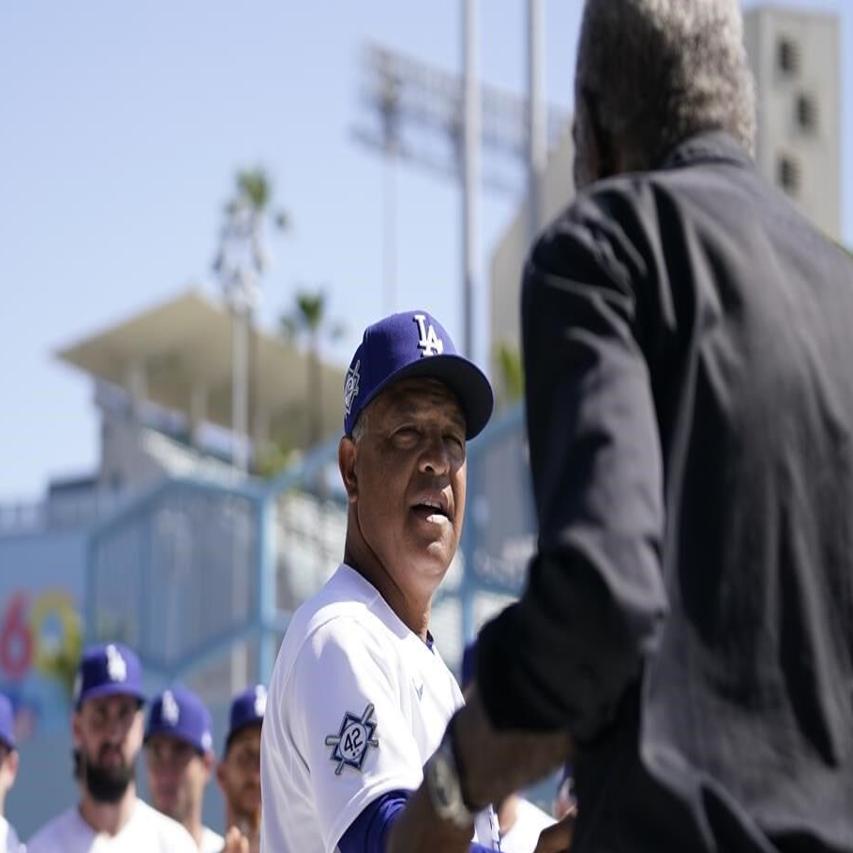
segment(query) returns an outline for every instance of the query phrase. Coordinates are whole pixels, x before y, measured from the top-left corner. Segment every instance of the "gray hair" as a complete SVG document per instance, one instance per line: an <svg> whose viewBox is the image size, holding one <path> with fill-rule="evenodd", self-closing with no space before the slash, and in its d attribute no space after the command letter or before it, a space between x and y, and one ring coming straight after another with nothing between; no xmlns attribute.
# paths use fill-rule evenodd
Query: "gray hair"
<svg viewBox="0 0 853 853"><path fill-rule="evenodd" d="M754 146L755 118L754 86L743 43L742 20L738 0L586 0L576 68L576 105L582 101L592 112L607 145L615 146L624 158L628 170L654 169L679 142L698 132L717 129L727 131L752 154Z"/></svg>
<svg viewBox="0 0 853 853"><path fill-rule="evenodd" d="M359 415L351 431L351 437L354 443L358 443L364 435L367 430L368 418L370 405L368 405Z"/></svg>

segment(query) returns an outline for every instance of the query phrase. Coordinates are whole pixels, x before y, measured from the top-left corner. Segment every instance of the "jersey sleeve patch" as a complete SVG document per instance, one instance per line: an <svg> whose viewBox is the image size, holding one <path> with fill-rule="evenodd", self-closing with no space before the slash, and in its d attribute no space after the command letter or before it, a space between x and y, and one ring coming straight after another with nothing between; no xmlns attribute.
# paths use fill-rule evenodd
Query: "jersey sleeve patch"
<svg viewBox="0 0 853 853"><path fill-rule="evenodd" d="M377 722L373 719L374 705L369 703L360 716L347 711L344 716L337 734L326 735L325 744L333 747L329 757L331 761L337 764L335 774L340 775L346 765L360 772L369 747L378 748L380 744L376 736Z"/></svg>

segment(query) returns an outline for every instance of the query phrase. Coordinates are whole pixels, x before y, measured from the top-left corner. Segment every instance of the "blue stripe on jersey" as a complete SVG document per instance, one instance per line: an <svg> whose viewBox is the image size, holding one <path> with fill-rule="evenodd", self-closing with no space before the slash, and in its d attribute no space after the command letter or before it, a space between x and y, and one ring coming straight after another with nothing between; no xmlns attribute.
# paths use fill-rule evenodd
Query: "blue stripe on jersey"
<svg viewBox="0 0 853 853"><path fill-rule="evenodd" d="M370 803L353 822L338 842L339 853L385 853L386 839L391 826L402 811L412 791L394 790L379 797ZM491 849L472 842L469 853L494 853Z"/></svg>

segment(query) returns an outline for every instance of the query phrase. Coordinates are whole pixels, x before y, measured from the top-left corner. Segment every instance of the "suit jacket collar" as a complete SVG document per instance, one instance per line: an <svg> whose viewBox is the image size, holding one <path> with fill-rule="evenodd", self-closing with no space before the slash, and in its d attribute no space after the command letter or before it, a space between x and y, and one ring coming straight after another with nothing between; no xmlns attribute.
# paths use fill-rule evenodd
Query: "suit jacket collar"
<svg viewBox="0 0 853 853"><path fill-rule="evenodd" d="M676 168L692 165L700 162L717 161L725 161L748 167L754 167L754 161L741 145L729 134L724 131L717 130L700 133L688 138L677 145L662 162L661 168Z"/></svg>

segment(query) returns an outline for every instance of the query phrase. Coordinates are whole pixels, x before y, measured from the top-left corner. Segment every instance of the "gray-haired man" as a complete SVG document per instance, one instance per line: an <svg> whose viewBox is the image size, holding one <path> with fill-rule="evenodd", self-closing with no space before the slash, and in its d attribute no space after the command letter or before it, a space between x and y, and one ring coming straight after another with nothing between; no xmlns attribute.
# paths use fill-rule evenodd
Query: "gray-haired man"
<svg viewBox="0 0 853 853"><path fill-rule="evenodd" d="M394 828L390 851L461 850L472 811L535 777L573 746L579 814L572 851L834 851L853 851L853 537L849 512L853 502L853 261L800 216L788 200L760 179L751 160L753 103L737 0L587 0L576 77L576 173L580 196L535 245L526 268L522 309L530 456L539 525L538 548L522 600L484 628L479 640L476 695L451 722L444 743L425 768L425 783Z"/></svg>

